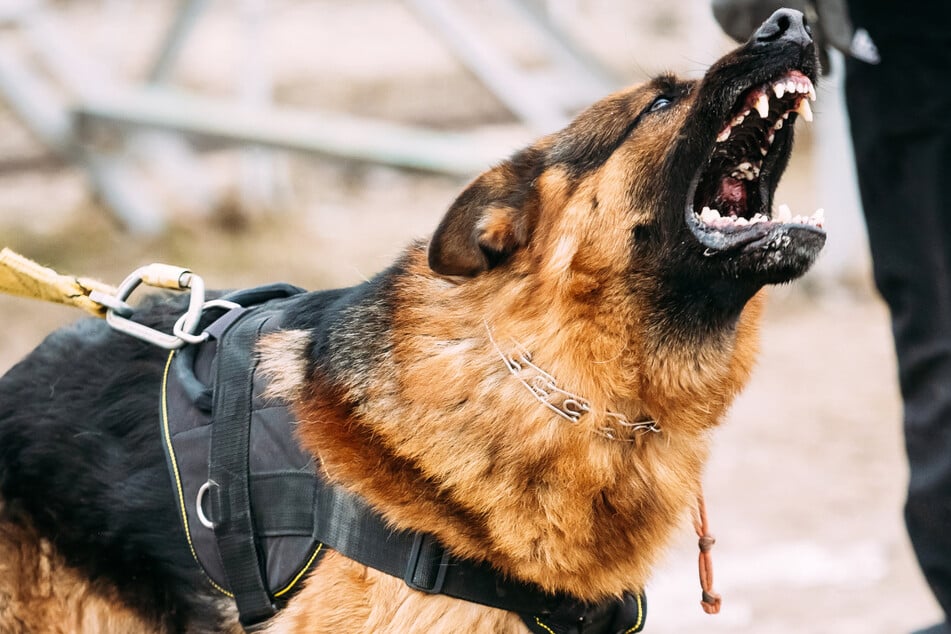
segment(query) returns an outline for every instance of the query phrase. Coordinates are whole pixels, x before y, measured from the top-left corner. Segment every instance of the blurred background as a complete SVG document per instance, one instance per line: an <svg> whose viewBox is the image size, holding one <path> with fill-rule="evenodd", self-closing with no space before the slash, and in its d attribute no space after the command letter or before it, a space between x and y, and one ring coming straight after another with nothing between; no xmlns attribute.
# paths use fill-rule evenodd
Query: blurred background
<svg viewBox="0 0 951 634"><path fill-rule="evenodd" d="M384 267L409 240L429 234L466 180L537 136L557 129L577 110L615 88L667 70L695 77L732 45L715 25L705 0L231 0L0 0L0 243L58 270L116 283L142 263L160 261L191 267L213 287L239 287L280 280L315 289L356 283ZM900 411L887 313L873 291L834 58L832 73L819 87L815 123L798 122L797 149L777 198L801 214L825 207L829 242L818 264L804 280L772 291L763 333L763 351L754 379L717 435L705 483L708 511L718 542L714 555L724 611L713 617L701 613L696 572L696 539L686 524L648 590L650 633L899 633L936 621L939 613L918 573L900 520L906 474L900 431ZM73 309L0 296L0 371L6 370L56 326L80 317Z"/></svg>

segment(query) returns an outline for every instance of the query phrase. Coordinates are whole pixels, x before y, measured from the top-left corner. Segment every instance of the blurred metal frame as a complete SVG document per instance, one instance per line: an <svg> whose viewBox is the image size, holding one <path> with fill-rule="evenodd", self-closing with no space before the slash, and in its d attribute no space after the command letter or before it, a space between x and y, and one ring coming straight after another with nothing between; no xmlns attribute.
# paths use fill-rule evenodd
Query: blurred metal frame
<svg viewBox="0 0 951 634"><path fill-rule="evenodd" d="M163 211L132 166L131 154L180 188L187 187L195 198L206 202L210 195L187 145L181 136L155 135L148 130L162 130L221 140L241 145L270 147L468 177L486 168L513 149L511 141L474 131L448 132L313 109L304 110L272 105L269 93L244 100L212 98L178 91L167 84L189 33L207 5L207 0L181 0L148 74L148 84L122 87L109 81L108 74L71 43L41 0L34 0L4 13L0 19L23 32L56 84L72 94L71 102L56 97L56 88L0 41L0 95L34 134L54 152L82 167L109 209L130 232L155 233L164 227ZM406 0L406 5L505 106L534 134L551 132L565 124L573 110L604 95L618 84L608 71L580 50L545 16L536 0L492 0L493 7L532 32L542 47L554 75L541 82L537 72L525 71L465 18L459 0ZM95 143L102 127L119 134L109 134L110 144Z"/></svg>

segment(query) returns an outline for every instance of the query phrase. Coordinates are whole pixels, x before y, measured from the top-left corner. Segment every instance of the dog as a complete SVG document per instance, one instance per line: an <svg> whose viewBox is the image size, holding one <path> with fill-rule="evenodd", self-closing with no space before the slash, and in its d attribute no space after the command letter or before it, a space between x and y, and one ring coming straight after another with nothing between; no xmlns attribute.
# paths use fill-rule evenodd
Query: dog
<svg viewBox="0 0 951 634"><path fill-rule="evenodd" d="M294 294L282 300L280 326L254 341L255 363L270 380L266 397L284 402L293 415L295 439L330 486L361 502L394 534L429 535L459 565L490 568L499 580L584 606L614 605L623 596L638 598L674 528L696 499L709 436L751 374L765 286L789 282L807 271L826 241L821 218L773 210L773 194L790 155L796 118L809 118L817 70L815 49L801 13L781 9L741 47L719 59L699 81L665 75L606 97L583 112L562 131L546 136L473 180L452 203L430 240L412 243L388 269L352 288ZM168 353L90 319L54 333L0 380L0 632L239 632L246 625L233 601L210 584L189 548L163 451L158 415ZM553 632L638 631L643 623L565 624L431 591L326 548L276 614L254 625L268 632ZM183 308L181 301L161 299L136 308L135 319L167 331Z"/></svg>

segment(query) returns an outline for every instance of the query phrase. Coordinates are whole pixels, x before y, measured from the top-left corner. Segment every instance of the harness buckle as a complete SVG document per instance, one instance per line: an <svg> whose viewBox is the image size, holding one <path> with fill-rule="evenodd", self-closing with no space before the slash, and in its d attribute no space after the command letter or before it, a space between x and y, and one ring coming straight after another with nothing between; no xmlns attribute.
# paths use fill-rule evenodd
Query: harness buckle
<svg viewBox="0 0 951 634"><path fill-rule="evenodd" d="M431 536L419 533L415 535L403 579L408 586L416 590L430 594L441 594L449 564L450 554Z"/></svg>

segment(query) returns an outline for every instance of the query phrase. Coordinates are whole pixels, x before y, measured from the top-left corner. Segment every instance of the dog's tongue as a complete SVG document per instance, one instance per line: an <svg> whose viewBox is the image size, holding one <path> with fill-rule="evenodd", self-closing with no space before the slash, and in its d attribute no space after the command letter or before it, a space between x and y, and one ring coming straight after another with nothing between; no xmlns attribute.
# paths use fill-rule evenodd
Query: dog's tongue
<svg viewBox="0 0 951 634"><path fill-rule="evenodd" d="M746 188L743 182L737 179L730 177L726 177L721 180L719 190L717 196L717 203L721 216L734 215L738 217L744 216L747 207L746 192Z"/></svg>

